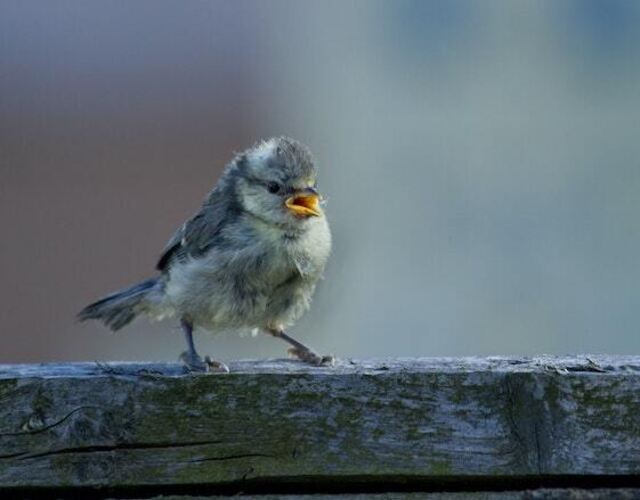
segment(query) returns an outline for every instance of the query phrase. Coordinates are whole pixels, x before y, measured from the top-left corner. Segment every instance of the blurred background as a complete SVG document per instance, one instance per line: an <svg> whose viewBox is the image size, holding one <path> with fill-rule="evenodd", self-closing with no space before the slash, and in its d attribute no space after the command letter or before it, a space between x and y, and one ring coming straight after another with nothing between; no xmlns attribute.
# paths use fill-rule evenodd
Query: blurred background
<svg viewBox="0 0 640 500"><path fill-rule="evenodd" d="M0 363L63 360L175 360L185 346L175 321L152 324L142 319L115 335L97 323L76 324L74 314L91 300L152 275L158 255L172 234L197 208L231 156L261 138L285 134L307 143L317 157L335 238L335 252L312 309L290 333L320 350L343 357L563 353L638 353L640 296L640 2L619 0L265 1L0 1L0 307ZM273 339L226 334L196 338L200 351L222 359L282 356L286 346Z"/></svg>

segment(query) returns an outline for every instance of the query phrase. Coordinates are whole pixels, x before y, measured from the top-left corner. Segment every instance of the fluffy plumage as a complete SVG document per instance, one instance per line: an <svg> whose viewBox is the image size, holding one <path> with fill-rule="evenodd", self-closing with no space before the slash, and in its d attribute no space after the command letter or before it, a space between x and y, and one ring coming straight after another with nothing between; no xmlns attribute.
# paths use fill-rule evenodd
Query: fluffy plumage
<svg viewBox="0 0 640 500"><path fill-rule="evenodd" d="M178 316L185 324L213 331L224 329L260 329L271 332L280 332L300 317L309 306L317 281L322 275L331 248L331 237L327 220L320 208L316 216L301 216L287 208L285 201L302 192L314 197L317 173L315 163L308 149L297 141L283 137L262 142L235 157L226 167L220 180L206 198L200 210L177 231L166 246L157 264L158 276L125 290L108 296L82 310L79 314L80 320L99 319L114 331L122 328L140 314L159 319L169 316Z"/></svg>

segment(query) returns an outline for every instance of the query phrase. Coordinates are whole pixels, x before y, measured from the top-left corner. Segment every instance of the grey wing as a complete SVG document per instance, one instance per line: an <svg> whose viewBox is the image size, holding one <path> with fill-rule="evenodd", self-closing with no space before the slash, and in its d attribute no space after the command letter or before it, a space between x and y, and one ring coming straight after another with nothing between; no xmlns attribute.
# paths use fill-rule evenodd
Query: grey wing
<svg viewBox="0 0 640 500"><path fill-rule="evenodd" d="M189 257L196 257L205 253L213 244L215 237L219 230L220 226L215 220L211 220L211 214L205 205L203 209L186 222L174 235L168 243L162 253L156 266L159 271L165 271L170 267L171 263L177 260L182 261Z"/></svg>
<svg viewBox="0 0 640 500"><path fill-rule="evenodd" d="M177 231L176 231L163 250L158 261L156 265L156 269L160 271L165 271L167 268L169 263L175 255L179 249L180 245L184 231L184 226Z"/></svg>
<svg viewBox="0 0 640 500"><path fill-rule="evenodd" d="M237 218L242 211L234 197L226 194L218 185L208 195L201 209L176 232L164 249L156 266L157 269L163 272L167 271L174 261L183 261L190 257L199 257L213 247L223 238L222 231L225 226Z"/></svg>

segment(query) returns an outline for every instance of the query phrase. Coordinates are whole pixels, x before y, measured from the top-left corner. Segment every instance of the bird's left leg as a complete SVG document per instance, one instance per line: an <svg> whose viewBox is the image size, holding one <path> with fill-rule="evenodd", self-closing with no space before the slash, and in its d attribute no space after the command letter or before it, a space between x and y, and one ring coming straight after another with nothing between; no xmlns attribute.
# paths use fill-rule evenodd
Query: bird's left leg
<svg viewBox="0 0 640 500"><path fill-rule="evenodd" d="M301 360L314 365L334 365L334 357L330 355L325 355L323 356L316 353L311 349L288 335L282 328L267 328L266 332L275 337L283 340L293 346L287 351L291 354Z"/></svg>
<svg viewBox="0 0 640 500"><path fill-rule="evenodd" d="M223 362L212 360L208 355L203 359L199 356L195 348L193 337L193 324L188 318L184 317L181 320L181 326L183 330L187 344L188 350L184 352L180 355L180 359L185 365L190 372L215 372L228 373L229 371L228 367Z"/></svg>

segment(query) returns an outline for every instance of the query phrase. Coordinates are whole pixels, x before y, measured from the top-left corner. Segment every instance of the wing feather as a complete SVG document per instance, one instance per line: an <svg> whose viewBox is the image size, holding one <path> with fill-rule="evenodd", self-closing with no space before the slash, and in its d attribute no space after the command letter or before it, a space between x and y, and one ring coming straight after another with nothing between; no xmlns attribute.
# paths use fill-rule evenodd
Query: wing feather
<svg viewBox="0 0 640 500"><path fill-rule="evenodd" d="M213 247L222 227L225 222L223 200L221 196L215 196L215 191L208 198L200 210L195 215L185 222L181 228L177 230L165 247L157 263L156 268L164 272L168 270L174 261L183 261L190 257L199 257Z"/></svg>

